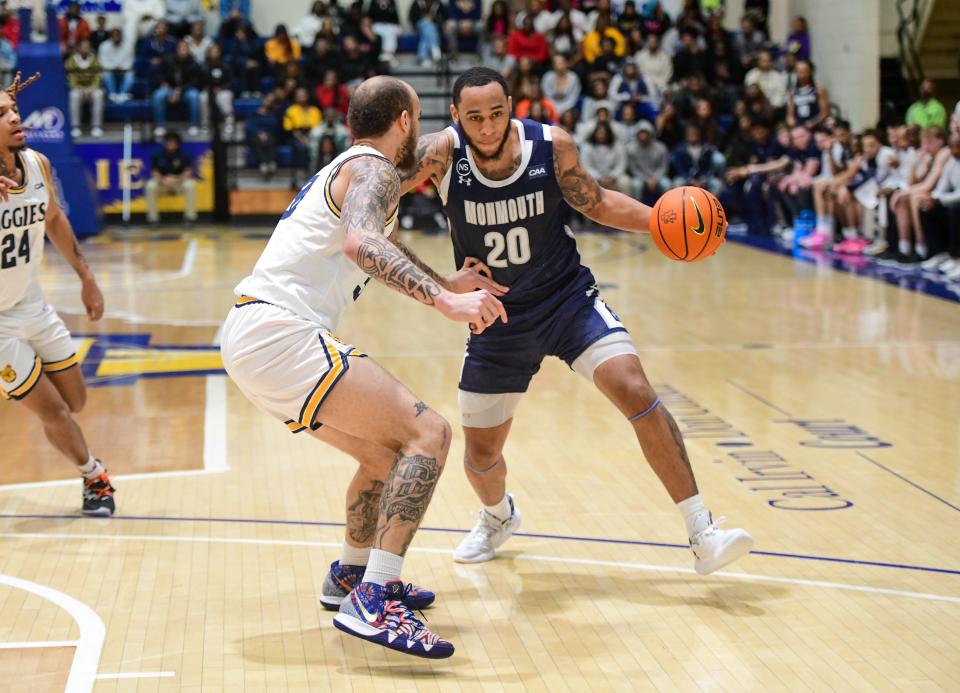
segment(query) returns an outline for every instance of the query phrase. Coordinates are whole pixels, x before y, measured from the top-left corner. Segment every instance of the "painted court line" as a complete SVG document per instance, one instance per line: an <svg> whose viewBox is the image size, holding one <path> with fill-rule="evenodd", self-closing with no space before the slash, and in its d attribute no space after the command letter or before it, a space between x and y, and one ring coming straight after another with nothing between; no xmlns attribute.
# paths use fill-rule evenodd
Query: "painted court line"
<svg viewBox="0 0 960 693"><path fill-rule="evenodd" d="M279 525L334 528L341 528L345 526L343 522L264 519L246 518L217 518L150 516L115 516L109 519L95 518L82 518L78 515L40 514L0 514L0 519L86 519L113 523L126 521L143 522L184 522ZM845 564L855 566L884 568L954 575L960 576L960 570L954 569L876 561L769 551L753 550L751 555ZM689 545L637 540L516 532L514 536L527 538L634 546L642 546L689 550ZM424 532L466 534L471 530L421 526L418 531Z"/></svg>
<svg viewBox="0 0 960 693"><path fill-rule="evenodd" d="M143 678L170 678L175 676L175 672L171 671L163 672L139 672L117 673L111 673L97 674L95 678L98 680L138 679Z"/></svg>
<svg viewBox="0 0 960 693"><path fill-rule="evenodd" d="M880 469L888 473L950 508L956 511L960 512L960 507L937 495L901 474L877 461L857 450L853 450L858 456L874 465ZM789 418L793 418L791 414L741 385L731 379L727 378L726 380L729 384L770 408Z"/></svg>
<svg viewBox="0 0 960 693"><path fill-rule="evenodd" d="M0 642L0 649L24 649L43 648L66 647L75 647L79 645L80 641L40 641L18 642Z"/></svg>
<svg viewBox="0 0 960 693"><path fill-rule="evenodd" d="M103 622L93 609L74 598L47 586L6 575L0 575L0 584L5 585L31 593L55 604L70 614L76 623L80 632L65 689L65 693L88 693L92 690L103 647L105 636L105 627Z"/></svg>
<svg viewBox="0 0 960 693"><path fill-rule="evenodd" d="M0 534L0 539L18 540L25 539L37 539L109 541L134 542L174 542L280 546L340 549L340 542L321 542L301 540L275 540L248 538L204 537L186 537L146 535L66 534L20 533L14 534ZM944 595L823 581L719 571L714 576L743 580L780 583L893 596L915 599L960 604L960 596ZM555 556L522 553L511 556L513 560L547 562L654 572L696 574L692 568L651 564L570 558ZM410 551L435 554L449 555L453 552L449 549L410 547Z"/></svg>

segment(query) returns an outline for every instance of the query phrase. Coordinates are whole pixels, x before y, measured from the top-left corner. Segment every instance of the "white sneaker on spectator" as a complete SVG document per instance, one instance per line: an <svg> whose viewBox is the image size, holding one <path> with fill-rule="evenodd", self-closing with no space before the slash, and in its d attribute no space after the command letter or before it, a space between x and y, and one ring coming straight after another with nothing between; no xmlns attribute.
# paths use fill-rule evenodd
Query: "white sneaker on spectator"
<svg viewBox="0 0 960 693"><path fill-rule="evenodd" d="M868 246L864 249L863 254L871 256L876 256L882 254L888 247L887 241L881 238L877 238Z"/></svg>
<svg viewBox="0 0 960 693"><path fill-rule="evenodd" d="M946 274L952 271L956 267L960 264L955 258L950 257L945 261L939 265L937 269L941 272Z"/></svg>
<svg viewBox="0 0 960 693"><path fill-rule="evenodd" d="M956 263L954 267L950 271L945 274L946 278L951 281L960 281L960 263Z"/></svg>
<svg viewBox="0 0 960 693"><path fill-rule="evenodd" d="M190 126L188 129L187 134L192 137L194 137L198 135L199 134L199 130L197 126Z"/></svg>
<svg viewBox="0 0 960 693"><path fill-rule="evenodd" d="M94 127L91 131L91 136L95 138L99 138L103 136L103 134L104 134L102 129L98 127Z"/></svg>
<svg viewBox="0 0 960 693"><path fill-rule="evenodd" d="M922 263L921 266L923 270L932 271L936 271L939 267L951 258L947 252L941 252L929 258Z"/></svg>
<svg viewBox="0 0 960 693"><path fill-rule="evenodd" d="M431 69L433 66L433 62L428 58L424 58L424 59L420 61L420 64L421 68L427 69Z"/></svg>
<svg viewBox="0 0 960 693"><path fill-rule="evenodd" d="M153 134L155 138L162 138L166 133L165 127L159 126L154 129Z"/></svg>
<svg viewBox="0 0 960 693"><path fill-rule="evenodd" d="M82 132L80 128L72 128L71 132L71 136L74 138L79 138L82 134Z"/></svg>

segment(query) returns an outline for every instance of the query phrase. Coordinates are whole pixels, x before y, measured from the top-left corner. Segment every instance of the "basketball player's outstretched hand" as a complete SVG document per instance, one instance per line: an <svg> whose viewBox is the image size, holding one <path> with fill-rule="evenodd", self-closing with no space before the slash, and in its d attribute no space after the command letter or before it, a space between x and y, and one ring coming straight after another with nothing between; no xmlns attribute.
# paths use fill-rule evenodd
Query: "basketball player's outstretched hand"
<svg viewBox="0 0 960 693"><path fill-rule="evenodd" d="M104 311L104 300L101 292L97 284L94 280L90 279L83 282L82 286L81 297L89 320L94 322L100 320Z"/></svg>
<svg viewBox="0 0 960 693"><path fill-rule="evenodd" d="M453 321L469 323L471 331L478 335L499 318L506 324L507 314L501 302L487 290L482 289L462 294L447 292L438 297L437 306L441 313Z"/></svg>
<svg viewBox="0 0 960 693"><path fill-rule="evenodd" d="M496 296L502 296L509 291L509 288L495 282L492 278L492 273L486 264L475 258L469 257L465 259L463 267L457 272L446 278L446 286L455 293L464 293L480 289L485 289Z"/></svg>
<svg viewBox="0 0 960 693"><path fill-rule="evenodd" d="M4 202L8 202L8 190L12 188L16 188L18 184L13 180L5 176L0 176L0 199Z"/></svg>

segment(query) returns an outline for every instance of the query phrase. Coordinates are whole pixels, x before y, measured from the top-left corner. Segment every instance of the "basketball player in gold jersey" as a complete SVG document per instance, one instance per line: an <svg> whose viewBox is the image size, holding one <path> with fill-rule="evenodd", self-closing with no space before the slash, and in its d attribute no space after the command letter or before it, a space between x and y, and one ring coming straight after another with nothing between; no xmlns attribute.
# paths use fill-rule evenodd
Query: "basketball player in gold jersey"
<svg viewBox="0 0 960 693"><path fill-rule="evenodd" d="M12 84L0 93L0 398L19 402L39 417L48 441L77 466L84 479L82 512L89 515L108 516L115 512L114 490L104 467L88 448L83 433L71 414L82 410L86 400L85 386L69 332L57 313L45 302L37 280L46 235L81 279L81 296L88 318L94 322L103 316L103 296L81 251L66 215L58 204L50 162L45 156L27 147L16 99L18 93L39 77L39 73L22 83L18 72Z"/></svg>
<svg viewBox="0 0 960 693"><path fill-rule="evenodd" d="M420 105L415 92L406 83L391 77L376 77L363 82L352 96L347 120L356 142L306 183L282 216L255 268L235 289L238 299L224 325L221 348L227 373L253 403L288 426L292 433L307 432L356 458L360 465L347 491L347 528L341 559L333 563L323 586L321 602L336 613L335 627L359 638L414 656L440 658L452 656L453 645L428 630L410 610L432 604L434 593L400 582L403 557L427 508L444 465L451 440L450 425L375 362L333 335L344 310L356 301L371 277L456 321L472 323L475 333L507 317L496 295L504 290L469 268L444 281L392 237L401 186L396 166L410 167L419 131Z"/></svg>

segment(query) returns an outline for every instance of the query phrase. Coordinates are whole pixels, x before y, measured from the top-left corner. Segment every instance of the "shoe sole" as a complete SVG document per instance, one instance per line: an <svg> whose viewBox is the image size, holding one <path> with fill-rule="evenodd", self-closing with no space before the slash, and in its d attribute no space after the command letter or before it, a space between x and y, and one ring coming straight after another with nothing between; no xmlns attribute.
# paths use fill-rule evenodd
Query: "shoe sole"
<svg viewBox="0 0 960 693"><path fill-rule="evenodd" d="M334 611L338 611L346 596L341 597L325 595L321 595L319 600L325 610ZM432 606L435 601L435 597L427 601L413 600L408 600L406 603L408 607L414 610L422 610Z"/></svg>
<svg viewBox="0 0 960 693"><path fill-rule="evenodd" d="M519 511L515 511L517 515L517 520L516 524L510 532L493 550L488 553L484 553L477 556L471 557L458 556L455 551L453 555L455 562L466 564L470 564L486 562L492 560L496 555L496 550L500 548L520 527L522 520L522 516Z"/></svg>
<svg viewBox="0 0 960 693"><path fill-rule="evenodd" d="M401 644L399 637L391 643L386 639L386 633L365 623L361 620L343 613L339 613L333 619L335 627L343 632L366 641L407 655L430 659L443 659L448 658L454 654L455 649L452 644L447 647L432 646L430 650L426 650L422 644L419 648L415 645L409 648Z"/></svg>
<svg viewBox="0 0 960 693"><path fill-rule="evenodd" d="M111 517L113 513L109 508L100 508L93 510L81 510L82 514L89 517Z"/></svg>
<svg viewBox="0 0 960 693"><path fill-rule="evenodd" d="M744 532L736 539L727 545L727 551L722 559L711 561L695 561L694 569L700 575L708 575L726 566L747 554L751 551L754 545L754 541L752 537Z"/></svg>

